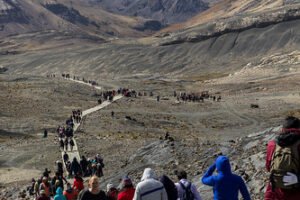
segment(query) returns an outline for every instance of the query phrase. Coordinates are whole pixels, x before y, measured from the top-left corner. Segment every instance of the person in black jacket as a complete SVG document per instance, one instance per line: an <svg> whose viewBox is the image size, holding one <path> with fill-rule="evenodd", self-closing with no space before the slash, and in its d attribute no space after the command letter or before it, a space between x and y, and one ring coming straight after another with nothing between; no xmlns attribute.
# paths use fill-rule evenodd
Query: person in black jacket
<svg viewBox="0 0 300 200"><path fill-rule="evenodd" d="M164 175L162 177L161 175L160 182L163 184L166 191L167 192L168 200L177 200L178 196L177 188L176 187L174 183L168 176Z"/></svg>

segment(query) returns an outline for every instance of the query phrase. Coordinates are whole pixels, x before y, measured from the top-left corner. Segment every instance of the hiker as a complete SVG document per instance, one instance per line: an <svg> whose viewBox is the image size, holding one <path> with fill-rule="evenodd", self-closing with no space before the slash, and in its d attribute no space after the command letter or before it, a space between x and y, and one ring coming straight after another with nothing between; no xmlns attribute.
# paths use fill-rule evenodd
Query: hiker
<svg viewBox="0 0 300 200"><path fill-rule="evenodd" d="M46 194L45 190L40 190L40 195L35 199L38 200L50 200L50 197L46 195Z"/></svg>
<svg viewBox="0 0 300 200"><path fill-rule="evenodd" d="M160 100L160 96L158 94L157 98L157 102L161 101Z"/></svg>
<svg viewBox="0 0 300 200"><path fill-rule="evenodd" d="M166 191L167 192L168 200L177 200L178 196L178 192L176 187L174 183L168 176L164 175L160 178L160 182L163 184Z"/></svg>
<svg viewBox="0 0 300 200"><path fill-rule="evenodd" d="M71 175L74 174L75 175L79 173L80 175L81 173L81 168L79 163L78 162L76 157L74 157L72 162L71 165L71 172L70 170Z"/></svg>
<svg viewBox="0 0 300 200"><path fill-rule="evenodd" d="M63 194L63 189L60 187L58 187L56 191L56 195L54 196L54 200L66 200L66 198Z"/></svg>
<svg viewBox="0 0 300 200"><path fill-rule="evenodd" d="M63 139L59 139L60 147L61 151L65 150L64 149L64 143Z"/></svg>
<svg viewBox="0 0 300 200"><path fill-rule="evenodd" d="M238 196L239 192L240 191L244 200L251 200L248 190L243 179L239 176L231 172L231 168L229 160L226 156L220 156L216 159L215 163L210 166L202 178L202 183L213 187L214 199L217 200L229 199L232 200L239 200ZM217 170L217 175L213 175L216 168Z"/></svg>
<svg viewBox="0 0 300 200"><path fill-rule="evenodd" d="M106 192L107 200L117 200L118 195L118 191L116 187L111 183L107 184L107 190Z"/></svg>
<svg viewBox="0 0 300 200"><path fill-rule="evenodd" d="M168 140L170 136L168 130L165 135L165 140Z"/></svg>
<svg viewBox="0 0 300 200"><path fill-rule="evenodd" d="M144 171L143 175L140 182L137 184L133 200L168 200L167 194L164 187L162 183L156 180L156 177L154 171L150 168L146 168Z"/></svg>
<svg viewBox="0 0 300 200"><path fill-rule="evenodd" d="M63 193L63 194L66 198L66 200L76 200L78 193L75 189L72 188L70 183L67 183L67 188Z"/></svg>
<svg viewBox="0 0 300 200"><path fill-rule="evenodd" d="M68 142L68 137L66 137L64 142L65 150L66 151L68 151L68 146L69 140Z"/></svg>
<svg viewBox="0 0 300 200"><path fill-rule="evenodd" d="M135 190L131 180L128 176L126 176L122 178L120 186L120 192L119 192L117 200L132 200L134 196Z"/></svg>
<svg viewBox="0 0 300 200"><path fill-rule="evenodd" d="M85 190L82 191L79 195L78 200L107 200L107 198L104 191L100 190L99 183L99 178L97 176L93 176L89 181L89 189Z"/></svg>
<svg viewBox="0 0 300 200"><path fill-rule="evenodd" d="M64 153L63 157L64 163L67 163L68 159L69 161L69 156L66 152L65 150Z"/></svg>
<svg viewBox="0 0 300 200"><path fill-rule="evenodd" d="M73 151L73 148L75 145L74 141L71 137L69 142L70 144L70 151Z"/></svg>
<svg viewBox="0 0 300 200"><path fill-rule="evenodd" d="M45 177L49 178L49 174L51 173L50 169L49 171L48 168L45 168L44 172L43 173L43 177Z"/></svg>
<svg viewBox="0 0 300 200"><path fill-rule="evenodd" d="M187 175L186 171L182 170L181 170L176 173L179 182L175 184L178 192L178 199L183 200L189 200L187 199L194 200L202 200L198 191L197 190L196 186L192 183L187 180Z"/></svg>
<svg viewBox="0 0 300 200"><path fill-rule="evenodd" d="M63 163L59 160L58 159L55 163L56 165L56 169L55 173L59 173L60 176L63 176Z"/></svg>
<svg viewBox="0 0 300 200"><path fill-rule="evenodd" d="M300 165L299 161L300 149L300 121L297 117L288 116L283 123L283 127L281 132L276 138L276 139L268 142L267 150L266 163L266 168L271 174L269 183L268 183L265 195L265 200L300 200L300 186L299 182L300 178ZM295 161L290 163L290 160Z"/></svg>
<svg viewBox="0 0 300 200"><path fill-rule="evenodd" d="M47 129L44 129L44 136L42 137L47 138L48 134L48 133Z"/></svg>
<svg viewBox="0 0 300 200"><path fill-rule="evenodd" d="M35 197L38 198L36 197L40 196L40 192L39 188L42 181L42 178L40 178L35 182L34 189Z"/></svg>
<svg viewBox="0 0 300 200"><path fill-rule="evenodd" d="M50 183L49 185L48 179L47 177L43 177L42 180L41 184L39 186L39 191L44 190L46 198L47 197L51 196L50 195L50 191L51 187L50 189Z"/></svg>
<svg viewBox="0 0 300 200"><path fill-rule="evenodd" d="M111 111L111 117L113 118L115 113L113 112L115 111Z"/></svg>
<svg viewBox="0 0 300 200"><path fill-rule="evenodd" d="M80 160L80 164L83 174L83 176L85 176L89 173L87 173L88 164L89 164L86 158L84 157L86 156L82 156Z"/></svg>
<svg viewBox="0 0 300 200"><path fill-rule="evenodd" d="M79 174L76 174L74 178L73 185L73 189L75 189L78 193L82 190L84 189L84 183L83 185L84 180L82 178Z"/></svg>
<svg viewBox="0 0 300 200"><path fill-rule="evenodd" d="M53 192L54 193L55 193L57 188L60 187L63 189L64 187L63 181L65 181L67 184L67 180L62 176L60 172L56 172L54 177L53 177L51 181L51 185L54 187Z"/></svg>

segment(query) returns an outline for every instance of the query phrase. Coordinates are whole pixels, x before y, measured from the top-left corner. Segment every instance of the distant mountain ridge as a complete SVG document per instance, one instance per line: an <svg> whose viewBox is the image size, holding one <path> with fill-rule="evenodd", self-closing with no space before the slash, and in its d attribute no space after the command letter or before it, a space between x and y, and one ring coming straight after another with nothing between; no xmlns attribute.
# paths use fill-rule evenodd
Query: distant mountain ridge
<svg viewBox="0 0 300 200"><path fill-rule="evenodd" d="M148 35L155 31L160 29L162 25L153 23L153 20L146 20L142 18L123 16L107 12L100 7L94 7L78 0L73 1L63 0L0 0L0 36L18 35L19 34L43 31L50 31L66 32L77 35L99 37L100 39L114 37L139 37Z"/></svg>
<svg viewBox="0 0 300 200"><path fill-rule="evenodd" d="M202 0L88 0L89 4L98 5L111 12L120 14L124 15L135 16L140 16L146 18L157 20L165 24L170 24L175 23L182 22L199 13L209 8L209 3L205 2ZM87 0L80 0L85 1Z"/></svg>

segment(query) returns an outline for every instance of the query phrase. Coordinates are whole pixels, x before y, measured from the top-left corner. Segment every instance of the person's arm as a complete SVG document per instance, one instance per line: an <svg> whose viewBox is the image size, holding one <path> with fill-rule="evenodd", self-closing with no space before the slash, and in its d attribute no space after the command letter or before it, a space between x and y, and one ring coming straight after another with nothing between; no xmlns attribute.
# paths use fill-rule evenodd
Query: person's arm
<svg viewBox="0 0 300 200"><path fill-rule="evenodd" d="M198 191L195 185L193 183L191 186L191 190L194 195L194 200L202 200L202 199L199 192Z"/></svg>
<svg viewBox="0 0 300 200"><path fill-rule="evenodd" d="M241 193L244 200L251 200L251 198L246 185L243 179L240 177L240 185L239 189Z"/></svg>
<svg viewBox="0 0 300 200"><path fill-rule="evenodd" d="M202 178L202 183L206 185L213 186L214 186L214 179L212 175L214 171L216 168L216 164L214 163L215 164L211 165Z"/></svg>
<svg viewBox="0 0 300 200"><path fill-rule="evenodd" d="M133 200L140 200L141 199L140 194L139 188L137 185L134 195Z"/></svg>

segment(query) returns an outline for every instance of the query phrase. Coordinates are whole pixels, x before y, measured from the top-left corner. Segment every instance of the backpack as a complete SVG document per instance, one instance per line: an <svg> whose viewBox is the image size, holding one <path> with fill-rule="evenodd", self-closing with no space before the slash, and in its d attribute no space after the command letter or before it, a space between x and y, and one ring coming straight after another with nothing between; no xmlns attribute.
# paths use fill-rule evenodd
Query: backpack
<svg viewBox="0 0 300 200"><path fill-rule="evenodd" d="M181 182L179 180L179 183L183 189L184 190L183 197L181 200L194 200L194 195L191 190L191 184L189 181L187 187L185 187L185 185Z"/></svg>
<svg viewBox="0 0 300 200"><path fill-rule="evenodd" d="M290 189L294 189L299 187L300 183L287 186L285 186L283 180L283 176L284 176L289 172L296 174L299 174L300 170L300 162L298 150L298 146L300 145L300 140L292 145L286 147L282 147L277 144L276 145L275 150L272 157L270 172L271 172L270 178L270 182L271 182L273 188Z"/></svg>

